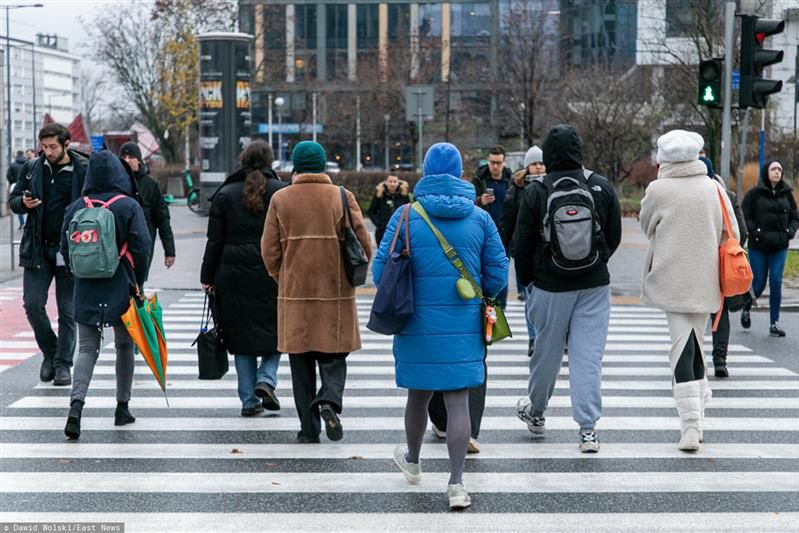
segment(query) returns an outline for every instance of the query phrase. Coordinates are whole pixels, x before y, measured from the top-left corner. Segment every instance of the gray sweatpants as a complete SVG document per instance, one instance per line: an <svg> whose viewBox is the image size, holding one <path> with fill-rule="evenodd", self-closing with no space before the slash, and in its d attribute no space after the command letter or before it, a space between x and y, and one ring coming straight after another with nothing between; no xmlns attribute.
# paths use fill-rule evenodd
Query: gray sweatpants
<svg viewBox="0 0 799 533"><path fill-rule="evenodd" d="M73 378L73 385L70 399L70 403L74 400L85 401L88 389L100 351L100 332L97 327L78 324L79 346L74 365ZM116 377L117 385L116 396L117 402L126 402L130 401L134 370L134 343L124 326L114 326L114 341L116 352Z"/></svg>
<svg viewBox="0 0 799 533"><path fill-rule="evenodd" d="M601 364L607 338L611 306L609 285L590 289L566 292L548 292L534 286L530 294L529 317L537 332L534 353L529 362L530 372L528 390L533 416L542 416L552 395L561 368L565 346L568 341L568 365L571 400L574 418L582 430L593 429L601 414Z"/></svg>

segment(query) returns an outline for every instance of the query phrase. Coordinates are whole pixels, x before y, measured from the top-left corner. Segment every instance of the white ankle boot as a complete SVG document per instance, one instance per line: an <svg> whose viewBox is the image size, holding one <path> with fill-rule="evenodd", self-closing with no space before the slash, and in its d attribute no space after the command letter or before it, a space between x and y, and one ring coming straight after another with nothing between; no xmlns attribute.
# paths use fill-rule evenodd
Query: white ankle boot
<svg viewBox="0 0 799 533"><path fill-rule="evenodd" d="M706 377L699 381L700 385L700 399L701 405L699 425L699 441L704 443L703 432L704 425L706 404L711 400L712 394L707 377Z"/></svg>
<svg viewBox="0 0 799 533"><path fill-rule="evenodd" d="M683 451L697 451L700 447L702 405L700 389L700 380L674 384L673 392L681 424L681 438L677 448Z"/></svg>

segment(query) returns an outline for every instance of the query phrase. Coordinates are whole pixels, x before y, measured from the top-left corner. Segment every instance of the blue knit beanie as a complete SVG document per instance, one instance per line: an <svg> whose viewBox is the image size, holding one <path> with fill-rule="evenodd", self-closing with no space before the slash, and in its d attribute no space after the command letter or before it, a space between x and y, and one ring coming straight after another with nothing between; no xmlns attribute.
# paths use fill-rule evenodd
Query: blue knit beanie
<svg viewBox="0 0 799 533"><path fill-rule="evenodd" d="M424 176L446 174L456 178L460 178L462 174L462 161L461 156L457 148L453 145L449 143L437 143L430 147L424 159Z"/></svg>

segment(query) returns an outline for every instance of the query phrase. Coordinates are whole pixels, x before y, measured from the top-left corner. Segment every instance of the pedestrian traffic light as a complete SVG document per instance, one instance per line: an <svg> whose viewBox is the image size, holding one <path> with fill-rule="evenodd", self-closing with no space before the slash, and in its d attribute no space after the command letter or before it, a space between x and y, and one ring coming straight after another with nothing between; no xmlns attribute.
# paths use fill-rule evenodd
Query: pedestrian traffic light
<svg viewBox="0 0 799 533"><path fill-rule="evenodd" d="M711 59L700 62L698 74L698 104L712 108L722 108L722 103L721 93L722 83L723 61L720 59Z"/></svg>
<svg viewBox="0 0 799 533"><path fill-rule="evenodd" d="M780 62L783 58L783 50L768 50L763 48L764 41L767 37L784 32L785 20L763 19L746 14L742 18L741 39L741 69L739 99L739 108L764 108L768 99L768 95L779 92L782 88L782 81L765 79L761 78L764 67Z"/></svg>

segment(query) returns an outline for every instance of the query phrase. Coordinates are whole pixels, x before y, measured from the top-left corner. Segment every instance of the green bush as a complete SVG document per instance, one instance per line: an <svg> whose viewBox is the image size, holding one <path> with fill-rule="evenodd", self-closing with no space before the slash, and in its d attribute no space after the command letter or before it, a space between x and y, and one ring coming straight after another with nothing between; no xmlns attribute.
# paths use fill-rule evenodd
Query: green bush
<svg viewBox="0 0 799 533"><path fill-rule="evenodd" d="M623 197L619 199L621 210L622 216L636 216L639 214L641 206L641 197Z"/></svg>
<svg viewBox="0 0 799 533"><path fill-rule="evenodd" d="M799 250L789 250L788 252L784 276L790 278L799 278Z"/></svg>

